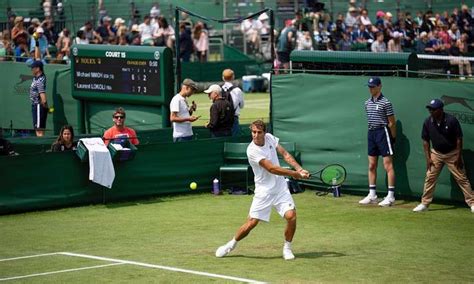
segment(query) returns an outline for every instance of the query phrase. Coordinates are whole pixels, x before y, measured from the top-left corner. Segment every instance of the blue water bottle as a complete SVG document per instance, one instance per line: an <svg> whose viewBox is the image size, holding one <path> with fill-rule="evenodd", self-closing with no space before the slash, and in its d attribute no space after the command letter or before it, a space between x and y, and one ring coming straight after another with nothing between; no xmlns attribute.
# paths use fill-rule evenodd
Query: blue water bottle
<svg viewBox="0 0 474 284"><path fill-rule="evenodd" d="M213 181L213 194L215 195L219 195L220 191L219 185L219 181L216 177Z"/></svg>

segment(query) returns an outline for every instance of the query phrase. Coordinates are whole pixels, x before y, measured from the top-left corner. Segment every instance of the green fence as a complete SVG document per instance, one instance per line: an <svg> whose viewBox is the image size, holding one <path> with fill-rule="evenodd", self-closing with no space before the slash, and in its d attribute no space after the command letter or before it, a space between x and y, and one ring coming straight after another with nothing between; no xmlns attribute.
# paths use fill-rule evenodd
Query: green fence
<svg viewBox="0 0 474 284"><path fill-rule="evenodd" d="M295 141L302 154L302 159L305 167L314 171L329 163L341 163L347 168L348 177L343 189L365 193L367 189L367 126L364 102L369 96L366 84L368 78L359 76L337 76L304 74L273 76L272 81L272 104L274 133L284 141ZM397 142L395 146L394 162L396 173L396 194L411 197L420 196L422 192L426 165L422 147L421 130L424 119L429 115L424 106L432 99L449 96L468 103L468 107L458 103L446 104L445 111L454 114L459 118L464 134L464 157L470 180L474 178L474 113L474 90L470 83L440 81L391 77L382 78L384 94L392 101L397 121ZM462 194L447 170L444 170L439 179L435 198L447 200L463 200ZM385 172L379 161L378 190L386 191ZM296 135L295 129L300 129Z"/></svg>

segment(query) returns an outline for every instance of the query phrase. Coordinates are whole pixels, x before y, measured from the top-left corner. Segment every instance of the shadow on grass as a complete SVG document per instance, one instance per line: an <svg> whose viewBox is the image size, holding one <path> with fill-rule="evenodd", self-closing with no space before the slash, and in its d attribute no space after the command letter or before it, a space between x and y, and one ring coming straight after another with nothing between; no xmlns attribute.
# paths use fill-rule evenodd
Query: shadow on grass
<svg viewBox="0 0 474 284"><path fill-rule="evenodd" d="M314 259L324 257L341 257L346 256L346 254L335 252L308 252L304 253L295 253L295 258L312 259ZM273 256L257 256L237 255L232 255L227 257L229 257L229 258L233 257L238 258L243 258L262 259L279 259L283 257L281 255Z"/></svg>
<svg viewBox="0 0 474 284"><path fill-rule="evenodd" d="M106 203L105 205L108 209L112 209L126 207L142 205L147 204L152 204L164 202L162 199L153 198L155 199L144 200L130 201L126 202Z"/></svg>

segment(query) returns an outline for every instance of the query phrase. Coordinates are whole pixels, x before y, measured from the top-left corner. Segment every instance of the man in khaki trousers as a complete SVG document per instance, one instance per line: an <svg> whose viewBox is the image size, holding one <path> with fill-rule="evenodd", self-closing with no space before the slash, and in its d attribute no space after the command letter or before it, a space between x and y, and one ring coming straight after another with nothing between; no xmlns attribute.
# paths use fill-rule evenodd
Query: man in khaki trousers
<svg viewBox="0 0 474 284"><path fill-rule="evenodd" d="M462 139L463 133L458 120L452 115L445 113L443 109L444 105L442 101L438 99L434 99L425 107L430 111L430 116L425 121L423 125L422 136L427 169L421 203L412 210L415 212L419 212L427 210L429 205L432 201L438 177L445 163L465 196L465 201L474 213L474 193L472 190L471 185L467 177L462 156Z"/></svg>

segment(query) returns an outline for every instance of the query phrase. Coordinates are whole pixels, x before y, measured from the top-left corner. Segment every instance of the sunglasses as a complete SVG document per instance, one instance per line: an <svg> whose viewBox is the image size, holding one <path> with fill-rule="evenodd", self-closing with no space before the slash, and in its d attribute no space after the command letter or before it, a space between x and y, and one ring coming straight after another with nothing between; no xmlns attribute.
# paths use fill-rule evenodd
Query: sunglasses
<svg viewBox="0 0 474 284"><path fill-rule="evenodd" d="M124 119L125 117L126 116L122 116L118 115L113 117L116 119Z"/></svg>

